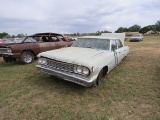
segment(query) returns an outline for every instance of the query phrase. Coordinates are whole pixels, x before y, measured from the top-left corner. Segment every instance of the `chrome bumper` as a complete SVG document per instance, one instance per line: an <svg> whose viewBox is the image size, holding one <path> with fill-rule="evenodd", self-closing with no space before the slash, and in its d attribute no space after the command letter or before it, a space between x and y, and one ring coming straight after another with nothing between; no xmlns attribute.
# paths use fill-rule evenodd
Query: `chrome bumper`
<svg viewBox="0 0 160 120"><path fill-rule="evenodd" d="M57 77L63 79L67 81L73 82L83 86L89 87L93 85L93 83L97 80L95 79L89 78L85 78L79 77L74 74L64 72L55 70L53 69L48 68L38 65L36 65L37 69L38 69L43 72Z"/></svg>
<svg viewBox="0 0 160 120"><path fill-rule="evenodd" d="M139 39L130 39L130 41L142 41Z"/></svg>
<svg viewBox="0 0 160 120"><path fill-rule="evenodd" d="M11 53L0 53L3 55L13 56L15 54Z"/></svg>

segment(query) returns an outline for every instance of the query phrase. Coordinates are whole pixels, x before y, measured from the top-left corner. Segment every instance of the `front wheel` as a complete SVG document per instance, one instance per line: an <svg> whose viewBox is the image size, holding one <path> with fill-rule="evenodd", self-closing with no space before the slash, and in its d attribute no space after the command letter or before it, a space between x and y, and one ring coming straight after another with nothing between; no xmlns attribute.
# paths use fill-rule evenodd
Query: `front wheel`
<svg viewBox="0 0 160 120"><path fill-rule="evenodd" d="M99 74L96 80L93 84L93 87L98 86L99 86L100 83L102 78L103 78L103 73L104 75L103 69L102 69Z"/></svg>
<svg viewBox="0 0 160 120"><path fill-rule="evenodd" d="M29 64L33 62L34 58L33 54L30 52L23 52L20 58L20 61L24 64Z"/></svg>
<svg viewBox="0 0 160 120"><path fill-rule="evenodd" d="M9 57L3 56L3 60L6 62L15 62L16 60L16 58Z"/></svg>
<svg viewBox="0 0 160 120"><path fill-rule="evenodd" d="M10 62L10 58L8 57L3 56L3 60L6 62Z"/></svg>

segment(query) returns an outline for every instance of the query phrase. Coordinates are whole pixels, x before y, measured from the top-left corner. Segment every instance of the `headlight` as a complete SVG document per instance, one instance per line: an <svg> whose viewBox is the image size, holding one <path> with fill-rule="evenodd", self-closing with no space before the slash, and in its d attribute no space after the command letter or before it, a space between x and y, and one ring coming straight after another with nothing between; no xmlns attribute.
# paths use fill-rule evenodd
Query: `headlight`
<svg viewBox="0 0 160 120"><path fill-rule="evenodd" d="M10 49L9 47L7 50L8 53L11 53L12 51L11 47Z"/></svg>
<svg viewBox="0 0 160 120"><path fill-rule="evenodd" d="M39 58L38 61L39 64L43 63L42 62L42 58Z"/></svg>
<svg viewBox="0 0 160 120"><path fill-rule="evenodd" d="M39 58L38 61L39 64L47 65L47 60L44 58Z"/></svg>
<svg viewBox="0 0 160 120"><path fill-rule="evenodd" d="M82 75L88 76L90 72L88 68L87 67L79 66L74 66L74 72Z"/></svg>
<svg viewBox="0 0 160 120"><path fill-rule="evenodd" d="M80 66L77 67L77 72L80 73L82 73L83 68Z"/></svg>
<svg viewBox="0 0 160 120"><path fill-rule="evenodd" d="M84 66L82 73L85 75L89 75L89 69L85 67Z"/></svg>

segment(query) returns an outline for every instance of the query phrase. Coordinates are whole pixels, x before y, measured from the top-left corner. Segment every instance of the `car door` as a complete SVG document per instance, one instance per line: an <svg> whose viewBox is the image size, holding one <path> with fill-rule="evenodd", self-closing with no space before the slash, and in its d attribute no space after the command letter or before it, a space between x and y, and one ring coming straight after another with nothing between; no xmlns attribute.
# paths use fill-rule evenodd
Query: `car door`
<svg viewBox="0 0 160 120"><path fill-rule="evenodd" d="M114 40L116 41L117 49L115 51L117 55L117 61L119 64L124 57L126 55L124 53L124 49L122 44L120 40Z"/></svg>
<svg viewBox="0 0 160 120"><path fill-rule="evenodd" d="M65 41L65 39L61 36L56 37L59 39L59 42L57 42L57 46L60 48L70 46L69 43L70 42Z"/></svg>
<svg viewBox="0 0 160 120"><path fill-rule="evenodd" d="M123 47L122 43L120 46L119 43L120 45L119 41L115 40L112 40L112 45L111 46L113 53L114 51L115 60L115 64L119 64L123 58L123 53L122 50L123 52L123 48L122 45Z"/></svg>
<svg viewBox="0 0 160 120"><path fill-rule="evenodd" d="M40 52L42 52L55 49L57 48L57 45L55 41L51 41L48 37L43 36L42 38L41 36L41 39L39 43L40 48Z"/></svg>
<svg viewBox="0 0 160 120"><path fill-rule="evenodd" d="M118 55L116 49L117 51L117 45L115 40L112 40L111 46L111 50L114 54L115 57L114 60L115 65L119 64L118 63Z"/></svg>

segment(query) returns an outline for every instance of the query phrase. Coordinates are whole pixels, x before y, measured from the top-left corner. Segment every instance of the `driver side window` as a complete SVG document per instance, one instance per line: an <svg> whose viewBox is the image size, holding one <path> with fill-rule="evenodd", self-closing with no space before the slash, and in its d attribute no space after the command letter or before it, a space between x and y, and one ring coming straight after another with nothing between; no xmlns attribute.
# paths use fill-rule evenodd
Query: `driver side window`
<svg viewBox="0 0 160 120"><path fill-rule="evenodd" d="M117 49L117 45L115 40L113 40L112 43L111 50L114 51Z"/></svg>
<svg viewBox="0 0 160 120"><path fill-rule="evenodd" d="M123 47L122 42L120 40L116 40L117 46L119 48Z"/></svg>

